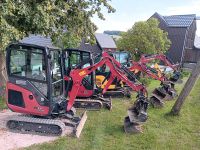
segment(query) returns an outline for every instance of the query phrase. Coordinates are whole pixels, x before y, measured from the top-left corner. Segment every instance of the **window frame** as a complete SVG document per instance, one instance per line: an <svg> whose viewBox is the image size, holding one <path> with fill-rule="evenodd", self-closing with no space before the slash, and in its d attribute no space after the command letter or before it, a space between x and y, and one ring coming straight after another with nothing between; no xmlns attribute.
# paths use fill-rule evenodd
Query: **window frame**
<svg viewBox="0 0 200 150"><path fill-rule="evenodd" d="M7 57L7 68L8 76L11 77L17 78L20 79L32 81L37 82L44 83L48 84L47 77L47 59L46 59L47 57L45 51L45 49L40 47L35 47L20 45L17 45L18 46L17 48L13 47L9 47L9 49L8 53L6 57ZM30 78L26 76L19 76L12 73L11 72L11 64L10 66L11 60L11 51L24 51L27 55L27 51L31 49L31 48L40 49L42 52L42 54L44 58L46 69L45 71L46 75L46 80L41 80ZM21 49L19 49L20 46L23 48ZM30 54L32 54L31 52Z"/></svg>

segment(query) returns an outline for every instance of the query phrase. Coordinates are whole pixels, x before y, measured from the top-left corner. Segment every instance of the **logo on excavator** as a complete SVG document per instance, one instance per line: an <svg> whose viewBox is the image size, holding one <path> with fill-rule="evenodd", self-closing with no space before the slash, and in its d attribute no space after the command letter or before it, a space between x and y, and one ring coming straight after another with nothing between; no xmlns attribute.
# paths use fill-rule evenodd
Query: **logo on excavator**
<svg viewBox="0 0 200 150"><path fill-rule="evenodd" d="M86 71L82 71L78 74L81 76L82 76L86 75Z"/></svg>
<svg viewBox="0 0 200 150"><path fill-rule="evenodd" d="M44 110L40 107L35 106L34 109L38 111L39 112L44 112Z"/></svg>

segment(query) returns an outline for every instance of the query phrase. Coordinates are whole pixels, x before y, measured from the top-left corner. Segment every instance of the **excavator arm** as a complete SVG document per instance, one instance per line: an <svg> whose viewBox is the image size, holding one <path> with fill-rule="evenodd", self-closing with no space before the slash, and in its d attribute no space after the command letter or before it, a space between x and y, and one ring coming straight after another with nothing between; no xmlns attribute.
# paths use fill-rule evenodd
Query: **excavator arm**
<svg viewBox="0 0 200 150"><path fill-rule="evenodd" d="M168 66L174 70L177 70L179 65L177 64L172 63L172 61L163 54L148 55L145 55L143 54L140 59L139 62L143 64L148 63L151 61L155 60L159 60L163 62L166 66Z"/></svg>
<svg viewBox="0 0 200 150"><path fill-rule="evenodd" d="M104 88L103 93L105 93L110 85L111 85L114 79L117 78L117 79L122 81L132 88L132 90L133 90L147 97L147 91L145 87L140 83L139 84L135 82L136 78L127 68L123 66L111 56L108 53L104 52L100 61L97 63L93 65L82 69L77 69L81 66L77 67L70 72L70 77L73 82L73 86L69 96L69 101L67 106L67 110L70 110L73 105L78 91L80 87L85 76L89 75L91 73L104 65L108 66L110 69L110 71L111 75L110 75L107 83ZM133 78L134 78L134 80L130 80L127 76L127 74ZM85 63L81 64L84 65L84 64Z"/></svg>
<svg viewBox="0 0 200 150"><path fill-rule="evenodd" d="M152 78L156 80L158 80L162 82L167 80L167 79L164 75L160 76L151 70L144 64L142 64L138 62L132 62L132 66L128 69L133 72L133 71L137 70L142 72L146 74L147 76Z"/></svg>
<svg viewBox="0 0 200 150"><path fill-rule="evenodd" d="M132 62L132 66L129 68L131 71L138 70L145 73L146 74L150 77L152 78L160 81L163 82L171 80L171 81L176 82L179 78L180 77L179 66L178 64L175 64L170 60L163 54L147 55L145 55L143 54L138 62ZM169 80L164 74L160 73L162 74L157 74L147 67L146 63L148 63L154 60L158 60L162 61L165 65L173 69L174 71L173 75Z"/></svg>

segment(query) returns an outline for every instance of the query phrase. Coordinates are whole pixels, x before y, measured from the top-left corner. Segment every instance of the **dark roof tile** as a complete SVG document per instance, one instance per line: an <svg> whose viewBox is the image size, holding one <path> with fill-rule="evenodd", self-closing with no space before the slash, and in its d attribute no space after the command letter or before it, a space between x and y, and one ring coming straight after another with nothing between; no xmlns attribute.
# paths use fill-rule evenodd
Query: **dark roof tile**
<svg viewBox="0 0 200 150"><path fill-rule="evenodd" d="M39 35L28 35L30 36L26 37L19 42L30 44L33 44L46 47L51 48L53 48L56 49L54 48L58 49L54 46L53 45L52 41L50 37L46 37Z"/></svg>
<svg viewBox="0 0 200 150"><path fill-rule="evenodd" d="M189 27L192 23L196 17L196 15L194 14L190 14L192 15L177 15L167 16L163 16L163 17L165 21L169 27Z"/></svg>

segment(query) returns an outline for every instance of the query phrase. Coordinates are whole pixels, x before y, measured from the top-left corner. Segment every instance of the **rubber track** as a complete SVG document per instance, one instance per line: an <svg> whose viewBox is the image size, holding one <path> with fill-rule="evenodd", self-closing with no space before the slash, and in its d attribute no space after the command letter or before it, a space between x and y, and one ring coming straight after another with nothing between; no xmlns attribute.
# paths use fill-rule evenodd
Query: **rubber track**
<svg viewBox="0 0 200 150"><path fill-rule="evenodd" d="M98 103L99 104L99 108L94 108L85 106L88 108L74 107L77 109L82 109L95 110L100 110L103 106L103 104L101 100L85 99L77 99L76 98L75 103L81 102L82 103L86 103L87 104L88 102L88 105L92 103Z"/></svg>
<svg viewBox="0 0 200 150"><path fill-rule="evenodd" d="M18 116L13 117L7 121L18 121L26 123L26 122L34 124L34 122L37 126L38 122L40 124L55 125L59 126L60 127L62 132L60 133L62 134L53 134L42 132L26 131L17 130L11 129L10 128L8 129L14 132L23 133L29 133L43 135L50 136L48 135L54 136L58 136L63 135L66 128L65 124L61 121L59 120L47 119L35 118L28 116L23 115L20 115ZM8 128L8 125L7 126Z"/></svg>

